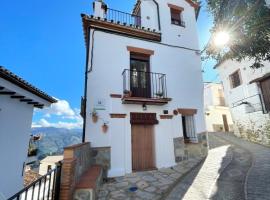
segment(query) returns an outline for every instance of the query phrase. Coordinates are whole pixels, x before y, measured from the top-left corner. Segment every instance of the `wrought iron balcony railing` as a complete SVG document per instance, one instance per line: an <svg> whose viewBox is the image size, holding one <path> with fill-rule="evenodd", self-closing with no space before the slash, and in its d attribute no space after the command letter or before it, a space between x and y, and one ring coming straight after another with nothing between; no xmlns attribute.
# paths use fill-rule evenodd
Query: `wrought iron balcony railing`
<svg viewBox="0 0 270 200"><path fill-rule="evenodd" d="M58 200L59 198L61 174L61 164L59 161L56 168L52 170L51 170L45 175L41 177L8 199L9 200L29 200L27 199L36 200L41 200L39 199L48 200Z"/></svg>
<svg viewBox="0 0 270 200"><path fill-rule="evenodd" d="M166 76L165 74L149 72L125 69L122 74L123 76L123 87L124 97L137 97L155 99L167 99L167 93Z"/></svg>
<svg viewBox="0 0 270 200"><path fill-rule="evenodd" d="M135 15L120 11L108 8L106 10L106 16L105 16L107 21L111 21L115 23L122 24L126 25L131 26L141 27L141 17L136 15Z"/></svg>

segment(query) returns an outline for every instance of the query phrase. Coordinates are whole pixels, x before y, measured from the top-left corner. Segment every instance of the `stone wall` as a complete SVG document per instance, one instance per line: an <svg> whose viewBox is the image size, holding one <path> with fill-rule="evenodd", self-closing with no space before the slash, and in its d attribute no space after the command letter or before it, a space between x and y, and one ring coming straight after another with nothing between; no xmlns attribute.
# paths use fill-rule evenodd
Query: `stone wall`
<svg viewBox="0 0 270 200"><path fill-rule="evenodd" d="M184 138L180 137L178 138L174 138L174 148L175 158L175 162L178 163L184 160L188 160L189 158L202 157L206 157L208 153L208 139L206 131L205 133L198 134L198 143L185 143Z"/></svg>
<svg viewBox="0 0 270 200"><path fill-rule="evenodd" d="M83 173L91 166L93 162L93 158L92 157L90 143L82 143L80 144L68 147L64 149L64 158L62 168L61 178L60 195L60 200L71 200L73 195L74 189L76 185L80 179Z"/></svg>
<svg viewBox="0 0 270 200"><path fill-rule="evenodd" d="M109 147L95 147L97 148L92 148L92 152L93 162L95 164L103 166L104 172L106 172L110 169L111 157L111 148ZM105 175L106 177L106 174Z"/></svg>
<svg viewBox="0 0 270 200"><path fill-rule="evenodd" d="M255 113L251 113L253 114L248 117L243 118L236 120L235 121L235 132L234 132L236 136L244 138L252 142L258 143L266 146L270 146L270 119L268 114L266 115L259 112Z"/></svg>

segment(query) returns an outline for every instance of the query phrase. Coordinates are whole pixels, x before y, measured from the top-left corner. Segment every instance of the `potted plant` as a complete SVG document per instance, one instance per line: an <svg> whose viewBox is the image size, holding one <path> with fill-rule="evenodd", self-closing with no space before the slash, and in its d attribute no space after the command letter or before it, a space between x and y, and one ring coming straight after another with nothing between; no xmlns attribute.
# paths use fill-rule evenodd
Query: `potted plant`
<svg viewBox="0 0 270 200"><path fill-rule="evenodd" d="M94 110L92 113L92 120L95 124L98 120L98 115L96 111Z"/></svg>
<svg viewBox="0 0 270 200"><path fill-rule="evenodd" d="M106 133L108 131L108 127L107 123L105 123L102 125L102 129L103 133Z"/></svg>
<svg viewBox="0 0 270 200"><path fill-rule="evenodd" d="M162 91L158 91L156 94L156 95L158 98L162 98L164 95Z"/></svg>

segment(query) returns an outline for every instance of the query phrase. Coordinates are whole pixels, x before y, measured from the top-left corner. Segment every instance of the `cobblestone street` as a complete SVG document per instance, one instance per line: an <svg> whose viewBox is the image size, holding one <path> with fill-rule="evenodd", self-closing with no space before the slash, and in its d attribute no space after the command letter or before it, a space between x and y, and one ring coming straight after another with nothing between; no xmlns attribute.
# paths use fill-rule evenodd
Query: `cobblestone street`
<svg viewBox="0 0 270 200"><path fill-rule="evenodd" d="M202 158L192 159L188 161L184 161L172 168L161 169L157 171L143 172L136 173L114 179L114 181L104 184L101 189L99 195L99 200L112 199L110 200L133 199L141 200L148 199L157 199L176 200L180 199L191 200L202 200L206 199L221 200L270 200L270 150L269 148L240 139L229 133L209 133L209 154L207 158L201 162ZM129 191L133 187L137 187L138 191Z"/></svg>
<svg viewBox="0 0 270 200"><path fill-rule="evenodd" d="M209 141L210 149L208 157L204 162L185 176L170 192L166 199L170 200L177 199L184 199L188 200L199 199L230 200L240 200L244 199L251 200L266 200L270 199L269 193L270 191L270 149L235 137L231 134L217 133L211 133L209 136Z"/></svg>
<svg viewBox="0 0 270 200"><path fill-rule="evenodd" d="M152 199L150 200L161 199L165 195L170 187L179 181L179 179L187 173L188 173L190 169L195 168L201 162L203 158L192 159L192 158L186 161L183 161L179 164L171 168L166 168L158 170L144 172L140 172L127 175L124 177L120 177L116 178L111 182L104 184L101 188L98 198L100 200L130 200L134 199L139 200L143 200ZM135 191L131 191L135 187L138 189Z"/></svg>

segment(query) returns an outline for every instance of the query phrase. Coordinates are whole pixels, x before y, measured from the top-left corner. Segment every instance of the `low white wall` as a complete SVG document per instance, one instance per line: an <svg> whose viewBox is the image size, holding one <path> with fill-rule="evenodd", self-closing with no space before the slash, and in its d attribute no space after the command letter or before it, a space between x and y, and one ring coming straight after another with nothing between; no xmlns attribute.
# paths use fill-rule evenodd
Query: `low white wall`
<svg viewBox="0 0 270 200"><path fill-rule="evenodd" d="M12 99L8 96L0 95L0 157L1 161L0 170L0 193L3 193L7 198L14 194L23 188L23 178L22 174L24 161L26 160L29 140L30 136L33 108L33 106L27 104L20 101L16 99Z"/></svg>

